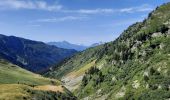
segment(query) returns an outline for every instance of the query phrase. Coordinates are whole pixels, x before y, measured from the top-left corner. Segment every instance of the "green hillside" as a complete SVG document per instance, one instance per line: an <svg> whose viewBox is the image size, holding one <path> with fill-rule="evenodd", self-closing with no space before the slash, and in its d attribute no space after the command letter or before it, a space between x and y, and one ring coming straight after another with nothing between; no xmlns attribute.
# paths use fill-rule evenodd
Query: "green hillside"
<svg viewBox="0 0 170 100"><path fill-rule="evenodd" d="M45 76L56 78L61 78L64 84L68 89L72 90L79 99L83 99L82 98L91 100L98 99L102 100L106 99L121 100L163 100L170 99L170 37L170 2L159 7L155 10L149 14L148 18L141 22L136 23L132 25L119 36L115 41L111 42L92 48L86 50L80 53L58 65L45 75Z"/></svg>
<svg viewBox="0 0 170 100"><path fill-rule="evenodd" d="M0 96L0 100L11 100L36 99L40 100L45 99L55 100L56 99L64 99L62 98L74 99L75 97L66 89L62 86L61 85L59 81L53 79L45 78L41 76L25 70L4 60L2 59L0 59Z"/></svg>

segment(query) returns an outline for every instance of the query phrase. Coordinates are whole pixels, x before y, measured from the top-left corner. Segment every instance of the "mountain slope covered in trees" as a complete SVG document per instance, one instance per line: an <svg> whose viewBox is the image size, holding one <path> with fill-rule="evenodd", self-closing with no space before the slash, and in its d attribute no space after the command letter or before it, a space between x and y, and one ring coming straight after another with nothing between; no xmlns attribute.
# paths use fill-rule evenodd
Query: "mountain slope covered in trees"
<svg viewBox="0 0 170 100"><path fill-rule="evenodd" d="M59 63L61 61L67 57L69 57L73 55L73 54L77 52L75 50L71 50L58 48L54 46L50 46L42 42L34 41L17 37L13 36L10 36L0 35L0 55L2 58L7 60L24 68L30 71L38 73L41 73L47 70L51 65Z"/></svg>
<svg viewBox="0 0 170 100"><path fill-rule="evenodd" d="M132 25L121 34L115 41L111 42L92 48L90 48L78 54L71 58L66 60L52 68L50 72L46 73L46 76L56 78L61 78L66 87L73 91L79 99L87 99L91 100L98 99L104 100L105 99L111 99L115 100L119 99L126 100L155 100L170 99L170 37L170 3L166 3L168 4L164 4L149 14L148 18L141 22L136 23Z"/></svg>

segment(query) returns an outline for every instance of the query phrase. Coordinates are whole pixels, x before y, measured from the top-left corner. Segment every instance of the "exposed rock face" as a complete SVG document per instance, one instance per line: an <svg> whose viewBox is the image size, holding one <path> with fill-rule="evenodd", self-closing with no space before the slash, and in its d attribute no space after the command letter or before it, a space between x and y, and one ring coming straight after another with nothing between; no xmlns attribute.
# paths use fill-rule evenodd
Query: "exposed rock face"
<svg viewBox="0 0 170 100"><path fill-rule="evenodd" d="M152 37L158 37L162 36L162 33L160 32L156 32L158 33L154 33L153 32Z"/></svg>
<svg viewBox="0 0 170 100"><path fill-rule="evenodd" d="M144 76L149 76L149 72L147 71L145 71L143 75Z"/></svg>
<svg viewBox="0 0 170 100"><path fill-rule="evenodd" d="M167 33L168 36L170 36L170 28Z"/></svg>
<svg viewBox="0 0 170 100"><path fill-rule="evenodd" d="M140 84L138 81L139 80L135 80L132 85L132 87L136 89L139 88Z"/></svg>
<svg viewBox="0 0 170 100"><path fill-rule="evenodd" d="M77 77L67 76L63 77L61 80L62 81L64 86L71 91L73 91L78 88L80 84L83 77L83 75Z"/></svg>
<svg viewBox="0 0 170 100"><path fill-rule="evenodd" d="M115 98L119 98L124 97L126 90L127 89L123 86L120 90L115 96Z"/></svg>

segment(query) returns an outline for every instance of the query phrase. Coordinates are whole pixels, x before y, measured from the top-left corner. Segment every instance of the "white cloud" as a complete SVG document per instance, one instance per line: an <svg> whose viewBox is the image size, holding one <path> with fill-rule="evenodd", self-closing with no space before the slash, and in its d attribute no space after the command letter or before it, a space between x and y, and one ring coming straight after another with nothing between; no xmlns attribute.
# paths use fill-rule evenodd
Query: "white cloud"
<svg viewBox="0 0 170 100"><path fill-rule="evenodd" d="M153 9L153 7L151 5L146 4L136 7L132 7L120 9L119 12L132 13L137 12L141 12L152 11Z"/></svg>
<svg viewBox="0 0 170 100"><path fill-rule="evenodd" d="M104 9L98 8L96 9L86 9L72 10L63 10L63 12L70 13L77 13L90 14L104 13L112 13L115 11L112 9Z"/></svg>
<svg viewBox="0 0 170 100"><path fill-rule="evenodd" d="M87 17L85 16L64 16L66 17L54 18L40 19L39 19L35 21L32 22L58 22L69 21L78 20L87 19Z"/></svg>
<svg viewBox="0 0 170 100"><path fill-rule="evenodd" d="M1 0L0 3L0 9L15 9L13 10L20 9L33 9L42 10L53 11L60 10L62 7L62 5L57 4L53 5L49 5L45 2L44 1L40 1L36 0L38 1L34 0L36 1L26 0L28 1L24 0Z"/></svg>
<svg viewBox="0 0 170 100"><path fill-rule="evenodd" d="M82 9L70 10L66 9L61 5L57 3L51 5L44 1L40 0L0 0L0 9L6 9L15 10L22 9L39 10L54 11L58 11L66 13L72 13L89 14L97 14L110 13L108 14L113 13L129 13L140 12L144 12L153 10L153 7L151 5L145 4L142 5L137 7L130 7L118 9L110 8L104 8L88 9Z"/></svg>
<svg viewBox="0 0 170 100"><path fill-rule="evenodd" d="M133 8L122 8L124 9L120 9L119 12L125 12L129 13L133 11Z"/></svg>
<svg viewBox="0 0 170 100"><path fill-rule="evenodd" d="M62 10L63 12L68 13L73 13L88 14L97 14L110 13L108 14L113 13L128 13L141 12L152 11L153 9L153 7L152 6L147 4L143 4L143 5L136 7L131 7L118 9L108 8L101 9L103 8L91 9L86 9L72 10Z"/></svg>

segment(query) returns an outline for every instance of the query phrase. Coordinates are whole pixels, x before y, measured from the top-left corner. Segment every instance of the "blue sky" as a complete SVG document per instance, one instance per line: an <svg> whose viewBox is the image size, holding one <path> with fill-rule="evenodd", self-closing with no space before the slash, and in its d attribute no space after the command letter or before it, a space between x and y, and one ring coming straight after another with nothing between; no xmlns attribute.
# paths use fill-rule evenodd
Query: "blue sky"
<svg viewBox="0 0 170 100"><path fill-rule="evenodd" d="M150 12L158 6L162 4L170 1L170 0L0 0L0 34L11 35L22 37L29 39L47 42L54 41L61 41L65 40L71 42L71 43L89 45L100 41L107 42L113 40L120 35L122 31L135 22L140 21L147 17L148 13Z"/></svg>

